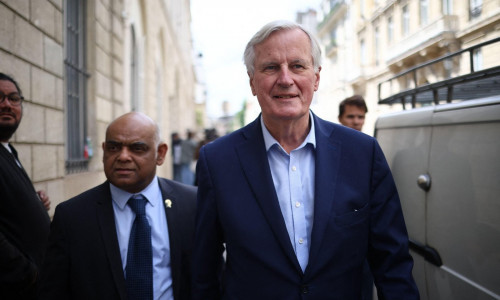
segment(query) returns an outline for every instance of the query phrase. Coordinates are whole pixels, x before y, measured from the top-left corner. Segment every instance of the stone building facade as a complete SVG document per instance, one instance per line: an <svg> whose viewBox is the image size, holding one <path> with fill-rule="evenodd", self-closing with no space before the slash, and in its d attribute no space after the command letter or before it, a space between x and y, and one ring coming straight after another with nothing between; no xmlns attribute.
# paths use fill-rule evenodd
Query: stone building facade
<svg viewBox="0 0 500 300"><path fill-rule="evenodd" d="M369 110L363 131L372 135L376 119L381 113L401 108L397 106L378 105L378 84L405 70L453 52L463 49L500 37L500 0L442 0L438 1L424 0L322 0L319 14L318 37L323 46L324 56L322 75L317 100L313 108L323 117L333 121L337 120L339 102L345 98L354 94L360 94L366 99ZM425 70L424 74L419 74L418 85L469 72L469 59L465 56L452 67L444 63ZM496 66L500 60L500 43L474 53L474 59L482 69ZM399 83L398 90L412 88L412 80Z"/></svg>
<svg viewBox="0 0 500 300"><path fill-rule="evenodd" d="M170 144L170 132L177 131L196 130L204 125L196 123L195 102L196 77L194 67L190 25L190 0L0 0L0 70L14 77L19 83L25 98L23 119L19 128L11 140L18 150L22 163L37 188L47 190L52 202L52 213L57 204L105 180L102 165L102 153L101 144L104 140L106 127L111 120L128 111L142 111L159 123L163 139ZM159 170L159 175L171 178L171 155L167 155L167 160Z"/></svg>

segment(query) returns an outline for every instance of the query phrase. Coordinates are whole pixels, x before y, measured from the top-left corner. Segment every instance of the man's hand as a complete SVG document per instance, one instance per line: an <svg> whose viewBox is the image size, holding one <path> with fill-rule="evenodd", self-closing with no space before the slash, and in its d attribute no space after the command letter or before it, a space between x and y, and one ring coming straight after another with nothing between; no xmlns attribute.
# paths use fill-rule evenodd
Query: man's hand
<svg viewBox="0 0 500 300"><path fill-rule="evenodd" d="M51 203L49 197L45 192L44 190L38 190L37 193L42 203L48 212L49 209L50 211L50 205Z"/></svg>

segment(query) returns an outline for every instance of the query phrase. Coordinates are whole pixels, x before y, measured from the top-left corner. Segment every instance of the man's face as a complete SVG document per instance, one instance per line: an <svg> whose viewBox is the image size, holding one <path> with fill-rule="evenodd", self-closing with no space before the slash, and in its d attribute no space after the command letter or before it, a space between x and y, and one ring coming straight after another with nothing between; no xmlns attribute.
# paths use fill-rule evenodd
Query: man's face
<svg viewBox="0 0 500 300"><path fill-rule="evenodd" d="M2 102L0 104L0 141L3 142L8 142L8 141L14 133L18 127L21 121L22 115L22 105L15 106L11 104L7 98ZM0 94L7 96L14 94L18 95L18 91L15 86L11 81L5 80L0 80Z"/></svg>
<svg viewBox="0 0 500 300"><path fill-rule="evenodd" d="M156 166L162 164L167 150L167 145L161 142L156 148L155 141L155 126L146 119L140 116L134 115L127 115L118 119L109 126L106 135L106 140L102 145L104 153L103 158L104 169L107 179L114 185L130 193L136 193L141 191L149 185L153 179L156 173Z"/></svg>
<svg viewBox="0 0 500 300"><path fill-rule="evenodd" d="M318 87L320 78L319 72L314 71L309 37L302 30L298 29L283 30L272 33L265 41L255 46L254 74L250 76L250 84L253 95L257 96L262 112L264 120L295 120L308 115L309 107L314 94Z"/></svg>
<svg viewBox="0 0 500 300"><path fill-rule="evenodd" d="M364 109L361 108L354 105L345 105L345 110L342 116L339 117L339 121L342 125L361 131L364 124L365 118L365 113Z"/></svg>

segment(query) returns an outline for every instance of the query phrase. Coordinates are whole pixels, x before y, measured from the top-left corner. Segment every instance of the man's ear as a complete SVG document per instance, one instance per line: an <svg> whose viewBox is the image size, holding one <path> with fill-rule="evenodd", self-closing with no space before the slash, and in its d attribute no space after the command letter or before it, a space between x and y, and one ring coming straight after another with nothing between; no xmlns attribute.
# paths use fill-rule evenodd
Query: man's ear
<svg viewBox="0 0 500 300"><path fill-rule="evenodd" d="M253 83L253 77L248 71L247 73L249 77L249 82L253 96L256 96L256 94Z"/></svg>
<svg viewBox="0 0 500 300"><path fill-rule="evenodd" d="M165 160L165 157L168 150L168 145L162 142L158 145L157 152L156 163L158 166L162 165Z"/></svg>
<svg viewBox="0 0 500 300"><path fill-rule="evenodd" d="M104 161L105 146L105 143L107 142L103 142L102 144L103 156L102 160Z"/></svg>
<svg viewBox="0 0 500 300"><path fill-rule="evenodd" d="M314 91L317 91L319 87L320 77L321 66L318 67L318 72L315 73L316 78L315 80L314 87Z"/></svg>

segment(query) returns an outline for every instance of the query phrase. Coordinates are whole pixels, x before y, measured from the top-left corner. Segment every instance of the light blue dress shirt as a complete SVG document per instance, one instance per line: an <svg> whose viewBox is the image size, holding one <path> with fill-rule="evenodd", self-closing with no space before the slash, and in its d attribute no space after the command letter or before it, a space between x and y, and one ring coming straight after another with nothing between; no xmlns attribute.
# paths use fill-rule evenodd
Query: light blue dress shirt
<svg viewBox="0 0 500 300"><path fill-rule="evenodd" d="M261 122L264 140L272 176L280 207L292 245L298 260L303 271L305 271L308 262L314 211L315 155L315 148L316 144L313 117L310 112L311 128L304 142L297 148L293 150L288 154L278 142L274 139L265 126L261 116Z"/></svg>
<svg viewBox="0 0 500 300"><path fill-rule="evenodd" d="M151 228L153 263L153 278L154 300L173 300L172 279L170 257L170 250L168 228L162 196L157 177L156 176L145 189L139 193L146 197L148 201L146 205L146 216ZM127 202L133 194L127 192L122 190L110 183L111 196L112 196L115 219L116 230L121 254L123 270L125 275L129 238L131 229L135 218L135 214L127 204Z"/></svg>

